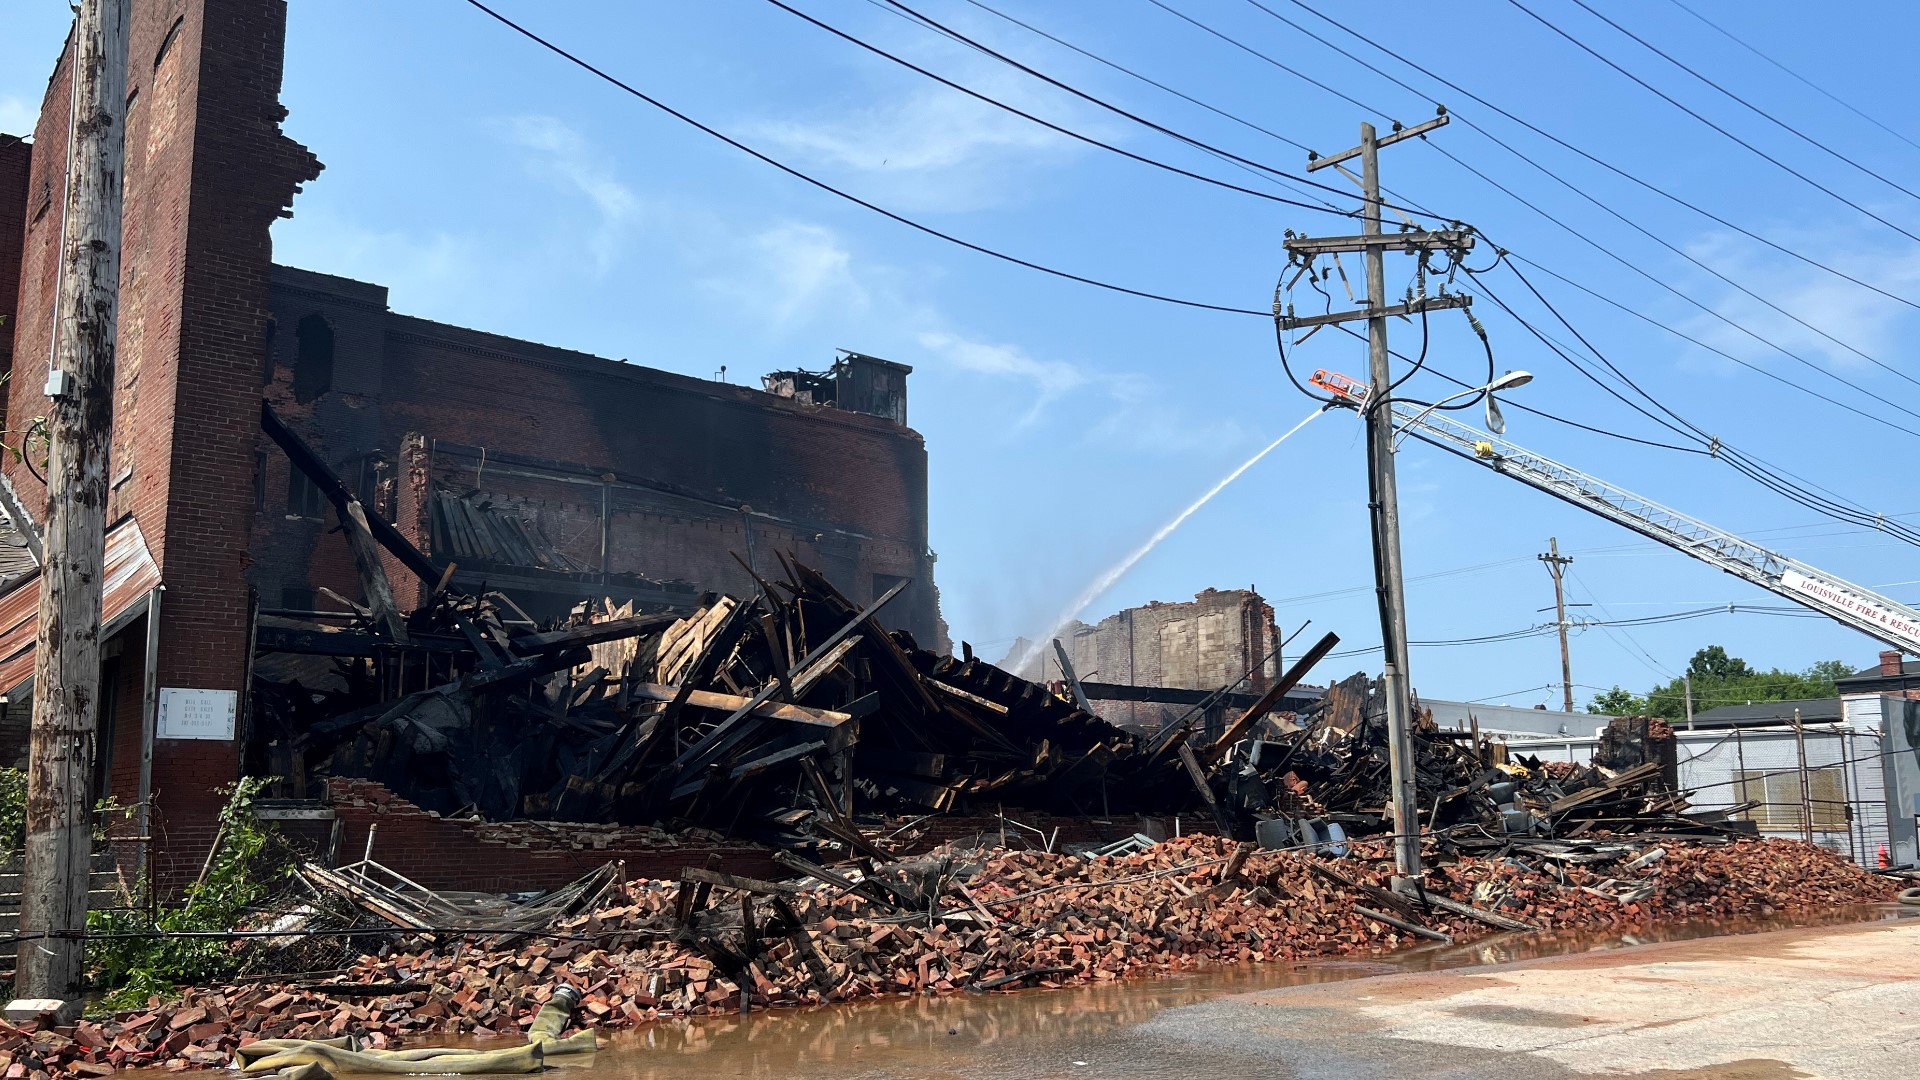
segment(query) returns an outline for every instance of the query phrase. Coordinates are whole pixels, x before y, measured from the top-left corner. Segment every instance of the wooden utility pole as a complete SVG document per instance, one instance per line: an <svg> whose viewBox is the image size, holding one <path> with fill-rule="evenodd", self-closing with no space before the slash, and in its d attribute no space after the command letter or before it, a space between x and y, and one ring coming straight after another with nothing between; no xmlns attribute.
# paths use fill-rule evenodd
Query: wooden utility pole
<svg viewBox="0 0 1920 1080"><path fill-rule="evenodd" d="M1797 765L1800 793L1800 811L1803 839L1810 844L1814 836L1813 806L1804 733L1800 710L1796 707L1793 711L1793 727L1796 743Z"/></svg>
<svg viewBox="0 0 1920 1080"><path fill-rule="evenodd" d="M126 67L130 0L80 0L74 34L72 102L52 358L48 379L50 445L29 761L24 877L16 976L17 998L61 1003L71 1012L81 991L83 941L62 934L85 929L91 850L91 791L100 683L99 633L104 573L104 541L113 399L117 293L120 265Z"/></svg>
<svg viewBox="0 0 1920 1080"><path fill-rule="evenodd" d="M1293 259L1309 261L1323 253L1362 252L1367 286L1367 307L1356 311L1304 317L1275 311L1282 331L1361 319L1368 321L1370 389L1365 403L1372 534L1384 654L1382 680L1387 722L1397 889L1414 890L1420 878L1419 825L1412 743L1412 705L1393 443L1395 436L1390 394L1392 385L1387 331L1389 317L1469 305L1472 298L1462 295L1412 298L1391 308L1386 304L1384 261L1385 250L1462 252L1472 247L1472 235L1460 231L1383 233L1378 149L1446 125L1448 118L1444 113L1432 121L1396 130L1381 140L1371 124L1361 123L1359 146L1326 157L1312 156L1308 171L1332 167L1360 185L1365 203L1360 236L1317 238L1288 236L1286 246ZM1357 178L1340 164L1358 156L1362 175Z"/></svg>
<svg viewBox="0 0 1920 1080"><path fill-rule="evenodd" d="M1549 553L1538 555L1539 559L1545 564L1553 580L1556 597L1556 623L1558 631L1561 661L1564 711L1570 713L1574 711L1574 704L1570 670L1570 658L1568 640L1568 624L1563 584L1564 568L1574 560L1569 556L1560 556L1557 547L1557 538L1550 537Z"/></svg>

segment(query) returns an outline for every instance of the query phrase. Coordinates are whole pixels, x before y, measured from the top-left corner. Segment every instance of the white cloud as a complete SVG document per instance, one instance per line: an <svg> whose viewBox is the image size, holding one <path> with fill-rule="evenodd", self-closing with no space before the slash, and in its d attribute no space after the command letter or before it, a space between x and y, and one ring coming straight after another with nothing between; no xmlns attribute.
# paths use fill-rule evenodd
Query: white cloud
<svg viewBox="0 0 1920 1080"><path fill-rule="evenodd" d="M801 163L861 172L887 204L909 210L966 211L1007 202L1029 187L1023 177L1027 172L1061 163L1077 153L1078 143L1031 122L941 86L884 103L805 117L758 121L746 126L750 138L778 147ZM982 91L1039 115L1016 88L1001 88Z"/></svg>
<svg viewBox="0 0 1920 1080"><path fill-rule="evenodd" d="M622 241L639 219L644 205L631 189L617 178L606 155L597 152L580 133L556 118L536 114L508 118L505 131L510 142L532 152L527 163L536 175L559 187L585 197L599 218L587 243L600 272L608 270L619 255Z"/></svg>
<svg viewBox="0 0 1920 1080"><path fill-rule="evenodd" d="M1700 272L1688 290L1716 313L1698 312L1682 321L1682 329L1710 346L1752 363L1793 365L1772 347L1730 324L1734 322L1802 357L1849 374L1872 365L1860 352L1901 368L1913 366L1898 359L1915 323L1911 307L1739 237L1716 233L1690 245L1690 254L1765 298L1772 306ZM1779 241L1849 275L1899 295L1920 297L1920 253L1905 244L1896 244L1846 231L1777 235ZM1715 357L1712 362L1726 368L1728 363Z"/></svg>
<svg viewBox="0 0 1920 1080"><path fill-rule="evenodd" d="M432 314L437 318L458 319L470 311L476 324L486 328L480 314L487 309L474 303L487 294L482 267L489 264L486 248L476 237L439 232L425 234L371 228L318 207L302 209L273 230L275 262L387 285L397 310Z"/></svg>
<svg viewBox="0 0 1920 1080"><path fill-rule="evenodd" d="M680 248L704 271L696 280L701 289L731 307L754 312L753 322L770 334L786 334L824 319L843 326L848 317L864 315L873 306L872 291L854 270L854 257L841 236L828 227L802 222L781 222L752 233L740 233L723 222L681 222Z"/></svg>
<svg viewBox="0 0 1920 1080"><path fill-rule="evenodd" d="M1016 346L970 341L945 332L923 332L918 337L919 345L938 354L953 368L1001 379L1010 379L1028 384L1030 397L1015 427L1027 427L1037 421L1049 405L1070 393L1083 389L1096 382L1097 376L1076 365L1061 361L1044 361L1033 358Z"/></svg>
<svg viewBox="0 0 1920 1080"><path fill-rule="evenodd" d="M38 108L30 108L23 99L13 96L0 96L0 132L17 136L27 137L32 135L38 118Z"/></svg>
<svg viewBox="0 0 1920 1080"><path fill-rule="evenodd" d="M1023 408L1012 429L1030 429L1056 403L1072 397L1084 398L1096 418L1081 431L1082 440L1108 448L1123 448L1155 455L1180 454L1244 442L1251 437L1235 419L1215 417L1197 418L1169 400L1163 388L1148 376L1132 372L1101 371L1066 361L1037 359L1015 345L982 343L945 332L921 332L917 342L957 370L1025 384Z"/></svg>

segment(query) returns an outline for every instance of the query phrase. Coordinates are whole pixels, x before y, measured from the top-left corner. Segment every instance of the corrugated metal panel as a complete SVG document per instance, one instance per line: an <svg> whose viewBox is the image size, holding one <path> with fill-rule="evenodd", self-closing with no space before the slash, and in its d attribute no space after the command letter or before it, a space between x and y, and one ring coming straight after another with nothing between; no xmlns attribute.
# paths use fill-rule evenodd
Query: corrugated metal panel
<svg viewBox="0 0 1920 1080"><path fill-rule="evenodd" d="M105 556L106 571L101 621L104 630L142 601L146 594L160 583L160 573L136 521L129 517L107 534ZM0 599L0 692L12 692L31 677L39 602L38 571L16 582Z"/></svg>
<svg viewBox="0 0 1920 1080"><path fill-rule="evenodd" d="M5 512L0 512L0 590L9 587L12 583L37 570L38 565L26 538L16 523Z"/></svg>

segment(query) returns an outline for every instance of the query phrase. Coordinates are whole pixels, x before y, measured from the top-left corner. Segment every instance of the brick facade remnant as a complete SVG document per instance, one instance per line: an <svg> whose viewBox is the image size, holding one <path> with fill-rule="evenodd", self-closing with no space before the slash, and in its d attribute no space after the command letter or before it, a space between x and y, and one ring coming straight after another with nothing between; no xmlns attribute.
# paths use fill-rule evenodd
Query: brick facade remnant
<svg viewBox="0 0 1920 1080"><path fill-rule="evenodd" d="M382 286L273 265L270 229L322 164L281 130L285 0L132 0L124 216L108 525L135 523L163 580L157 687L228 692L238 702L236 739L158 739L152 759L154 862L163 883L196 872L214 835L221 788L241 771L253 608L323 605L323 587L359 600L360 582L331 522L258 427L262 396L387 518L429 552L470 540L461 588L484 583L546 616L589 596L689 604L705 589L752 593L753 580L732 555L765 567L783 550L825 569L848 595L862 602L903 579L912 583L883 616L930 648L946 648L927 537L925 443L905 425L905 366L877 360L847 368L844 404L717 383L392 313ZM52 69L35 131L0 135L0 351L9 444L19 447L25 419L42 415L56 285L72 42ZM113 698L99 742L101 789L134 802L146 707L143 618L135 616L116 635ZM29 437L26 462L4 454L1 512L29 531L45 510ZM403 608L419 601L424 589L396 565L388 568ZM478 539L446 514L471 509L490 532ZM24 687L3 687L11 714L26 715Z"/></svg>
<svg viewBox="0 0 1920 1080"><path fill-rule="evenodd" d="M1057 634L1077 675L1083 680L1147 687L1214 690L1253 672L1238 689L1255 694L1265 691L1282 669L1275 648L1281 639L1272 607L1253 589L1209 590L1197 594L1192 602L1156 602L1118 612L1091 626L1076 620ZM1093 702L1096 712L1113 723L1151 731L1184 710L1154 703L1107 700ZM1039 681L1059 680L1063 675L1050 643L1035 661L1015 673ZM1028 649L1024 639L1001 664L1010 668Z"/></svg>
<svg viewBox="0 0 1920 1080"><path fill-rule="evenodd" d="M894 391L847 403L838 405L678 374L393 313L382 286L276 265L271 303L274 332L261 368L268 401L362 497L430 555L459 563L455 586L500 588L537 618L560 614L585 597L689 608L702 589L748 595L757 587L740 560L767 576L785 551L821 568L848 597L863 604L903 579L911 584L881 615L886 626L908 630L923 647L945 649L928 545L925 441L904 424L906 366L862 357ZM263 438L251 581L269 609L307 606L322 586L357 598L358 577L332 529L331 511ZM396 574L403 607L420 598L419 582Z"/></svg>

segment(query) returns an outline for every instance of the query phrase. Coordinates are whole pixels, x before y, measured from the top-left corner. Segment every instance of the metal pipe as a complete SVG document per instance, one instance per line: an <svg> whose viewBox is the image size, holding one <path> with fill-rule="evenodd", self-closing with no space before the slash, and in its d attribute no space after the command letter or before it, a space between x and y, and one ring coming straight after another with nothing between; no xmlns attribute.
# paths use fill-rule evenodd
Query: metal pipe
<svg viewBox="0 0 1920 1080"><path fill-rule="evenodd" d="M135 869L135 879L144 878L149 866L152 782L152 775L157 725L158 683L158 662L160 646L160 608L165 586L159 585L148 591L146 602L146 631L143 674L143 696L141 716L141 747L135 811L136 833L147 840L139 845Z"/></svg>

